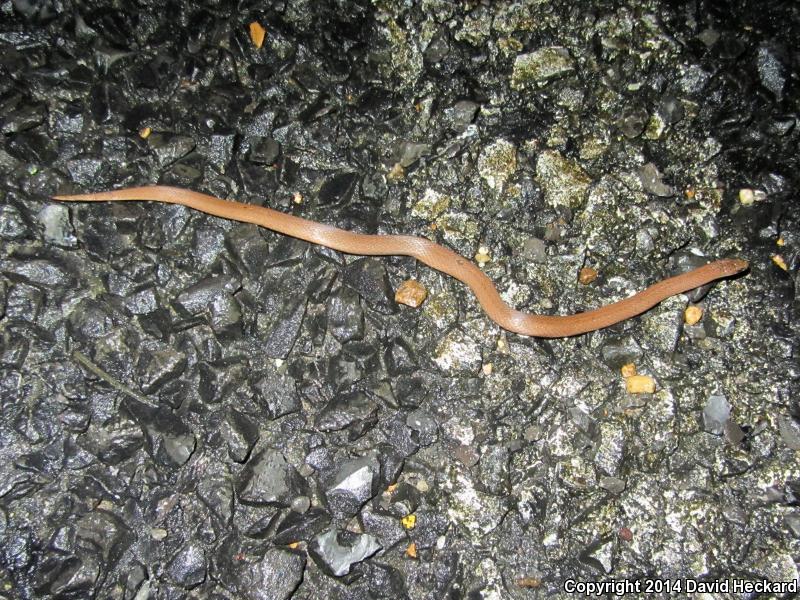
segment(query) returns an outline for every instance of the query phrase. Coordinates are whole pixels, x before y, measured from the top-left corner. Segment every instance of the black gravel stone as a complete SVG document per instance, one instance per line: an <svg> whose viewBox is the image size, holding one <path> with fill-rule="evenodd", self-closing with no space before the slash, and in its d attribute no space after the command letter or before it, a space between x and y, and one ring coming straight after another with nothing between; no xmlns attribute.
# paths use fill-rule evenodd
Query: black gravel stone
<svg viewBox="0 0 800 600"><path fill-rule="evenodd" d="M248 138L249 147L248 160L257 164L272 165L278 158L280 154L280 144L273 139L266 137L254 137Z"/></svg>
<svg viewBox="0 0 800 600"><path fill-rule="evenodd" d="M360 458L349 460L340 465L334 474L331 482L324 491L329 509L335 518L341 519L355 516L363 505L378 493L380 466L378 460L372 456L366 456Z"/></svg>
<svg viewBox="0 0 800 600"><path fill-rule="evenodd" d="M256 396L256 401L265 409L267 418L274 419L293 413L300 410L300 400L296 388L296 381L288 375L281 375L270 373L259 377L252 386Z"/></svg>
<svg viewBox="0 0 800 600"><path fill-rule="evenodd" d="M229 409L221 426L221 433L226 442L230 458L238 463L242 463L246 461L259 437L259 433L257 423L242 413L234 409Z"/></svg>
<svg viewBox="0 0 800 600"><path fill-rule="evenodd" d="M11 107L7 105L4 108L6 109L4 117L0 121L0 130L5 134L9 134L18 133L38 126L44 122L45 110L43 105L29 104L27 105Z"/></svg>
<svg viewBox="0 0 800 600"><path fill-rule="evenodd" d="M209 363L204 361L198 364L197 368L199 373L199 384L198 391L201 398L208 403L217 403L230 396L246 379L245 367L239 362L224 361L216 363Z"/></svg>
<svg viewBox="0 0 800 600"><path fill-rule="evenodd" d="M351 441L364 434L367 428L374 426L377 420L377 405L366 393L358 391L336 395L322 410L315 419L316 427L322 431L337 431L347 428L350 432Z"/></svg>
<svg viewBox="0 0 800 600"><path fill-rule="evenodd" d="M413 431L407 426L407 417L405 414L398 412L388 419L381 422L380 426L383 431L388 443L398 455L405 457L411 456L419 450L419 443L415 438Z"/></svg>
<svg viewBox="0 0 800 600"><path fill-rule="evenodd" d="M412 437L418 442L421 447L426 447L436 442L438 435L438 426L434 418L429 414L423 410L417 410L410 412L405 422L412 431Z"/></svg>
<svg viewBox="0 0 800 600"><path fill-rule="evenodd" d="M168 347L162 347L149 349L140 355L139 368L141 373L140 380L141 390L147 394L155 392L166 383L180 376L185 370L187 363L187 356Z"/></svg>
<svg viewBox="0 0 800 600"><path fill-rule="evenodd" d="M255 226L247 225L241 225L227 232L225 238L226 248L242 267L247 274L256 279L261 275L270 253L267 242Z"/></svg>
<svg viewBox="0 0 800 600"><path fill-rule="evenodd" d="M249 560L241 570L239 578L239 589L242 597L251 600L289 600L302 580L306 561L305 557L299 553L277 548L271 548L266 550L257 562Z"/></svg>
<svg viewBox="0 0 800 600"><path fill-rule="evenodd" d="M196 438L187 425L179 417L169 410L162 408L153 408L135 400L126 401L126 408L132 414L144 431L150 452L160 465L172 468L179 467L185 464L190 458L196 448Z"/></svg>
<svg viewBox="0 0 800 600"><path fill-rule="evenodd" d="M188 316L205 315L215 333L222 335L239 331L241 327L242 314L240 305L233 294L239 287L238 281L225 277L214 277L195 284L181 292L175 300L175 306L179 311Z"/></svg>
<svg viewBox="0 0 800 600"><path fill-rule="evenodd" d="M204 581L206 577L206 564L205 555L202 547L194 543L190 543L179 551L166 565L166 570L171 579L180 586L186 589L191 589L196 587Z"/></svg>
<svg viewBox="0 0 800 600"><path fill-rule="evenodd" d="M360 178L358 173L342 173L334 176L324 182L319 191L319 200L321 204L343 204L350 201Z"/></svg>
<svg viewBox="0 0 800 600"><path fill-rule="evenodd" d="M367 303L370 307L382 314L393 314L397 312L398 308L394 300L394 294L384 264L376 259L368 258L362 258L349 263L342 273L342 282L357 292Z"/></svg>
<svg viewBox="0 0 800 600"><path fill-rule="evenodd" d="M384 359L388 373L393 376L413 373L418 367L417 359L412 345L403 338L397 338L388 345L384 354Z"/></svg>
<svg viewBox="0 0 800 600"><path fill-rule="evenodd" d="M28 237L31 235L31 230L17 207L9 203L0 206L0 238L11 241Z"/></svg>
<svg viewBox="0 0 800 600"><path fill-rule="evenodd" d="M241 502L254 505L269 505L283 507L289 507L295 498L302 495L308 495L307 484L293 466L289 464L283 454L273 449L265 449L252 457L247 463L238 483L238 497Z"/></svg>
<svg viewBox="0 0 800 600"><path fill-rule="evenodd" d="M394 490L391 494L389 502L389 510L398 519L412 514L418 509L420 501L420 495L417 489L407 483L401 483L396 485Z"/></svg>
<svg viewBox="0 0 800 600"><path fill-rule="evenodd" d="M195 148L196 143L192 138L171 133L167 132L163 133L154 133L148 139L148 144L155 156L158 164L162 168L170 165L179 159L184 157Z"/></svg>
<svg viewBox="0 0 800 600"><path fill-rule="evenodd" d="M259 332L264 338L263 350L266 355L273 358L285 358L289 353L297 340L306 310L306 298L296 298L287 300L277 314L259 319Z"/></svg>
<svg viewBox="0 0 800 600"><path fill-rule="evenodd" d="M217 519L224 523L230 523L232 516L235 498L232 483L228 478L221 476L206 476L198 483L197 494L200 499L212 512Z"/></svg>
<svg viewBox="0 0 800 600"><path fill-rule="evenodd" d="M353 289L343 285L338 291L328 297L327 306L327 314L328 330L339 342L344 343L349 341L362 339L364 334L364 314L359 302L359 294Z"/></svg>
<svg viewBox="0 0 800 600"><path fill-rule="evenodd" d="M618 127L624 136L628 138L636 138L643 132L649 116L646 110L640 107L634 107L624 112L617 122Z"/></svg>
<svg viewBox="0 0 800 600"><path fill-rule="evenodd" d="M289 511L286 516L277 527L273 540L276 545L286 545L301 541L310 541L313 537L327 528L331 521L331 516L327 511L317 508L312 508L304 513L300 513L293 511Z"/></svg>
<svg viewBox="0 0 800 600"><path fill-rule="evenodd" d="M611 369L618 372L622 366L631 363L635 363L643 356L643 351L634 338L627 336L617 338L610 338L606 341L601 350L602 361Z"/></svg>
<svg viewBox="0 0 800 600"><path fill-rule="evenodd" d="M365 508L358 516L364 532L376 538L379 542L384 552L389 551L400 542L407 539L407 535L400 522L400 520L396 514L389 513L378 510L372 510Z"/></svg>

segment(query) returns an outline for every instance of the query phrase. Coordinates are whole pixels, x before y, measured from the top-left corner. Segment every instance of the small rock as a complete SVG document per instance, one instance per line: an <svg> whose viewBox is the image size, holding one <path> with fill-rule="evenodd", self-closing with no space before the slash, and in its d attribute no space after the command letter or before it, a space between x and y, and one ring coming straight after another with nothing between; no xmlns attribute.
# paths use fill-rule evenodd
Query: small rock
<svg viewBox="0 0 800 600"><path fill-rule="evenodd" d="M373 258L364 257L356 260L347 265L343 270L342 277L344 283L356 291L369 305L382 314L393 314L398 311L391 285L383 263Z"/></svg>
<svg viewBox="0 0 800 600"><path fill-rule="evenodd" d="M542 48L531 53L518 55L515 60L511 78L511 87L515 90L521 90L536 84L542 84L571 72L575 70L574 62L566 48L554 46Z"/></svg>
<svg viewBox="0 0 800 600"><path fill-rule="evenodd" d="M328 329L332 336L336 338L342 344L352 340L359 340L363 338L365 329L364 312L360 304L358 292L347 286L341 286L337 292L329 296L327 304Z"/></svg>
<svg viewBox="0 0 800 600"><path fill-rule="evenodd" d="M229 409L225 416L220 428L220 432L227 444L228 449L228 453L232 460L238 463L242 463L246 461L250 454L259 436L258 428L257 424L244 414L234 409Z"/></svg>
<svg viewBox="0 0 800 600"><path fill-rule="evenodd" d="M745 206L751 206L756 202L766 200L767 195L764 191L747 188L741 188L738 193L738 198L741 204Z"/></svg>
<svg viewBox="0 0 800 600"><path fill-rule="evenodd" d="M589 285L597 279L598 273L595 268L590 267L586 266L580 269L578 277L578 281L583 285Z"/></svg>
<svg viewBox="0 0 800 600"><path fill-rule="evenodd" d="M337 518L354 516L363 505L378 492L377 487L380 466L375 456L367 456L347 461L339 467L332 484L324 493L331 511Z"/></svg>
<svg viewBox="0 0 800 600"><path fill-rule="evenodd" d="M460 329L454 329L442 338L437 345L433 359L439 368L447 372L470 372L477 373L481 366L482 358L479 344Z"/></svg>
<svg viewBox="0 0 800 600"><path fill-rule="evenodd" d="M507 180L513 176L517 167L517 150L514 144L504 139L500 139L484 148L479 156L477 165L480 176L484 179L489 187L494 190L499 190L503 188Z"/></svg>
<svg viewBox="0 0 800 600"><path fill-rule="evenodd" d="M480 246L478 251L473 258L480 268L484 268L483 267L492 260L489 254L489 249L484 246Z"/></svg>
<svg viewBox="0 0 800 600"><path fill-rule="evenodd" d="M264 137L249 137L250 149L247 156L248 160L253 163L271 165L277 160L280 154L280 144L272 138Z"/></svg>
<svg viewBox="0 0 800 600"><path fill-rule="evenodd" d="M698 323L702 317L703 311L701 307L694 305L690 305L684 312L684 322L688 325L694 325Z"/></svg>
<svg viewBox="0 0 800 600"><path fill-rule="evenodd" d="M463 526L474 535L479 537L484 536L494 530L502 521L508 509L505 505L502 498L479 491L475 486L475 482L472 478L458 473L451 483L452 490L447 511L451 521L455 522ZM419 526L415 531L415 538L420 532Z"/></svg>
<svg viewBox="0 0 800 600"><path fill-rule="evenodd" d="M29 230L19 210L13 205L5 202L0 208L0 238L8 240L12 240L24 238L29 234Z"/></svg>
<svg viewBox="0 0 800 600"><path fill-rule="evenodd" d="M327 432L340 430L367 421L373 422L377 414L377 404L361 391L356 391L337 395L320 411L315 421L319 430Z"/></svg>
<svg viewBox="0 0 800 600"><path fill-rule="evenodd" d="M335 174L325 181L321 186L318 193L318 197L320 205L339 205L349 203L356 191L360 178L359 173L349 172Z"/></svg>
<svg viewBox="0 0 800 600"><path fill-rule="evenodd" d="M638 137L644 130L649 120L649 116L646 110L640 107L631 107L624 111L622 115L617 121L617 125L624 136L630 139Z"/></svg>
<svg viewBox="0 0 800 600"><path fill-rule="evenodd" d="M254 563L248 563L240 575L240 590L246 600L288 600L302 581L306 563L306 559L302 554L279 548L268 548L259 561Z"/></svg>
<svg viewBox="0 0 800 600"><path fill-rule="evenodd" d="M790 416L783 416L778 419L778 427L781 438L786 445L793 450L800 450L800 424L797 419Z"/></svg>
<svg viewBox="0 0 800 600"><path fill-rule="evenodd" d="M381 545L374 536L366 534L359 534L348 531L330 530L315 537L308 550L311 556L324 571L337 577L341 577L349 573L353 565L362 561L381 550Z"/></svg>
<svg viewBox="0 0 800 600"><path fill-rule="evenodd" d="M761 83L764 87L774 94L778 100L782 100L786 80L785 69L775 49L765 44L758 49L756 62Z"/></svg>
<svg viewBox="0 0 800 600"><path fill-rule="evenodd" d="M51 204L42 208L37 215L40 222L44 227L44 231L43 235L46 242L66 248L73 248L77 246L77 239L73 231L69 216L69 212L66 206Z"/></svg>
<svg viewBox="0 0 800 600"><path fill-rule="evenodd" d="M724 432L725 424L730 419L731 407L724 395L710 395L703 410L704 430L715 435L720 435Z"/></svg>
<svg viewBox="0 0 800 600"><path fill-rule="evenodd" d="M267 242L255 226L248 224L243 224L233 228L225 233L225 246L229 253L243 266L245 271L254 278L260 276L269 258L269 248Z"/></svg>
<svg viewBox="0 0 800 600"><path fill-rule="evenodd" d="M638 174L644 190L649 193L659 197L671 197L675 192L673 187L666 184L662 181L662 176L655 164L651 163L647 163L639 169Z"/></svg>
<svg viewBox="0 0 800 600"><path fill-rule="evenodd" d="M205 556L202 548L193 543L190 543L177 553L167 565L166 570L171 579L186 589L191 589L196 587L204 581L206 577L206 569Z"/></svg>
<svg viewBox="0 0 800 600"><path fill-rule="evenodd" d="M359 519L362 525L364 532L377 538L383 549L387 550L407 537L405 531L396 515L376 510L371 510L367 507L359 514Z"/></svg>
<svg viewBox="0 0 800 600"><path fill-rule="evenodd" d="M548 150L541 153L537 159L536 168L537 180L542 187L547 204L554 207L563 206L573 209L580 208L585 202L587 192L591 183L591 178L578 164L555 151Z"/></svg>
<svg viewBox="0 0 800 600"><path fill-rule="evenodd" d="M151 394L159 389L166 383L177 378L185 371L187 364L187 356L169 347L162 348L143 352L140 357L139 366L141 371L140 384L142 391L147 394Z"/></svg>
<svg viewBox="0 0 800 600"><path fill-rule="evenodd" d="M287 462L283 454L273 449L265 449L250 459L240 478L239 487L239 498L241 502L254 505L270 505L288 508L295 497L302 495L307 495L306 484L292 465Z"/></svg>
<svg viewBox="0 0 800 600"><path fill-rule="evenodd" d="M677 98L669 94L668 94L661 98L658 107L658 111L665 123L669 125L672 125L681 121L685 116L685 110L682 102Z"/></svg>
<svg viewBox="0 0 800 600"><path fill-rule="evenodd" d="M451 107L445 110L445 115L450 121L451 128L456 131L463 131L473 121L480 106L474 102L467 100L460 100Z"/></svg>
<svg viewBox="0 0 800 600"><path fill-rule="evenodd" d="M396 164L403 169L410 167L421 158L430 154L431 148L431 144L403 141L399 145L394 151L396 158Z"/></svg>
<svg viewBox="0 0 800 600"><path fill-rule="evenodd" d="M406 420L406 424L413 432L413 434L421 447L426 447L436 442L438 435L438 426L436 421L430 414L423 410L417 409L409 414Z"/></svg>
<svg viewBox="0 0 800 600"><path fill-rule="evenodd" d="M396 290L394 299L398 303L416 308L420 307L427 297L427 290L422 284L415 280L405 280Z"/></svg>
<svg viewBox="0 0 800 600"><path fill-rule="evenodd" d="M260 23L256 21L251 21L248 26L248 30L250 39L256 49L260 49L263 45L264 40L266 36L266 31Z"/></svg>
<svg viewBox="0 0 800 600"><path fill-rule="evenodd" d="M163 168L170 165L191 152L196 147L196 143L192 138L169 133L153 133L148 138L148 144L155 154L159 167Z"/></svg>
<svg viewBox="0 0 800 600"><path fill-rule="evenodd" d="M300 541L310 541L312 537L316 535L328 527L331 521L331 515L326 511L320 508L311 508L303 513L294 511L290 511L277 527L273 541L277 545L286 545Z"/></svg>
<svg viewBox="0 0 800 600"><path fill-rule="evenodd" d="M297 393L297 382L290 376L277 373L264 373L251 385L256 395L256 401L266 409L267 417L272 420L291 414L300 410L300 398Z"/></svg>
<svg viewBox="0 0 800 600"><path fill-rule="evenodd" d="M527 238L523 243L522 248L520 253L523 259L538 263L543 263L547 260L546 247L544 240L537 238Z"/></svg>
<svg viewBox="0 0 800 600"><path fill-rule="evenodd" d="M300 295L286 301L275 314L260 314L257 318L257 327L264 340L262 349L265 355L272 358L285 358L294 346L300 331L306 313L307 299L304 295Z"/></svg>
<svg viewBox="0 0 800 600"><path fill-rule="evenodd" d="M615 494L619 494L623 492L626 486L624 481L616 477L607 476L600 479L599 484L602 488L610 492Z"/></svg>
<svg viewBox="0 0 800 600"><path fill-rule="evenodd" d="M403 338L397 338L389 343L384 354L384 359L388 373L393 376L404 374L409 374L417 370L418 366L417 360L411 344Z"/></svg>
<svg viewBox="0 0 800 600"><path fill-rule="evenodd" d="M652 377L645 375L633 375L625 379L627 392L632 394L655 393L655 382Z"/></svg>
<svg viewBox="0 0 800 600"><path fill-rule="evenodd" d="M421 218L432 221L440 216L448 209L450 202L450 197L439 193L428 187L423 194L422 198L414 205L411 212L412 216Z"/></svg>

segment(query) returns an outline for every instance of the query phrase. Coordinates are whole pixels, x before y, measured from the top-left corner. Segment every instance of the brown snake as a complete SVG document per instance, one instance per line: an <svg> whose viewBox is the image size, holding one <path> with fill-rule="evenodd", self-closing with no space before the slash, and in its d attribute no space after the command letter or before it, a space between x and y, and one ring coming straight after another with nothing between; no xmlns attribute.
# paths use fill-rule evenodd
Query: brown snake
<svg viewBox="0 0 800 600"><path fill-rule="evenodd" d="M461 281L471 289L488 316L504 329L527 336L555 338L572 336L600 329L641 314L668 297L688 291L713 281L740 273L748 268L747 260L735 259L718 260L693 270L658 282L635 295L591 311L565 316L532 315L517 311L504 302L492 282L476 265L453 251L420 237L400 235L370 235L351 232L263 207L226 200L184 189L162 186L149 186L89 194L54 196L55 201L129 201L144 200L183 205L218 217L255 224L280 233L349 254L378 256L395 255L411 256L431 267Z"/></svg>

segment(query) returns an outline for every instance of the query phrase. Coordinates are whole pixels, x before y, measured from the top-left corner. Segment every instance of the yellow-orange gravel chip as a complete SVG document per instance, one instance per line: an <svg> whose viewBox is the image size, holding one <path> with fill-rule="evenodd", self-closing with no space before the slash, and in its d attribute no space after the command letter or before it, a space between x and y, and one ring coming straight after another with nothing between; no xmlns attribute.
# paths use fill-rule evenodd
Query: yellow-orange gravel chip
<svg viewBox="0 0 800 600"><path fill-rule="evenodd" d="M406 280L397 288L395 295L395 301L401 304L417 308L424 302L427 296L427 290L422 284L415 280Z"/></svg>
<svg viewBox="0 0 800 600"><path fill-rule="evenodd" d="M417 557L417 550L416 543L410 543L406 550L406 554L409 558L416 559Z"/></svg>
<svg viewBox="0 0 800 600"><path fill-rule="evenodd" d="M781 255L777 254L771 257L774 264L783 270L788 272L788 266L786 263L784 258Z"/></svg>
<svg viewBox="0 0 800 600"><path fill-rule="evenodd" d="M581 269L578 276L578 281L583 285L589 285L597 279L598 273L594 268L586 266Z"/></svg>
<svg viewBox="0 0 800 600"><path fill-rule="evenodd" d="M655 382L652 377L645 375L633 375L625 379L627 392L632 394L655 393Z"/></svg>
<svg viewBox="0 0 800 600"><path fill-rule="evenodd" d="M254 21L249 24L249 35L252 42L257 49L260 49L263 45L264 40L266 35L266 31L262 25L256 21Z"/></svg>
<svg viewBox="0 0 800 600"><path fill-rule="evenodd" d="M684 320L687 325L694 325L698 323L702 317L703 311L701 307L693 305L686 308L684 312Z"/></svg>

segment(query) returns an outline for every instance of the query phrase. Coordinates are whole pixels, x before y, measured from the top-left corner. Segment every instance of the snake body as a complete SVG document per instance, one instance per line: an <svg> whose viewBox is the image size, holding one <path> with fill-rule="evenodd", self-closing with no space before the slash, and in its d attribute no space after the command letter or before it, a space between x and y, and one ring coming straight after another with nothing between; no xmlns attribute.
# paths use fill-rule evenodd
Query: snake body
<svg viewBox="0 0 800 600"><path fill-rule="evenodd" d="M658 282L635 295L591 311L565 316L528 314L516 310L504 302L491 280L474 264L457 253L421 237L401 235L372 235L356 233L284 213L269 208L222 199L185 189L163 186L147 186L88 194L54 196L55 201L153 201L181 205L219 217L258 225L273 231L349 254L378 256L397 255L409 256L466 284L473 292L486 314L502 328L526 336L556 338L573 336L607 327L645 312L666 298L742 272L748 268L747 260L735 259L718 260L693 270Z"/></svg>

